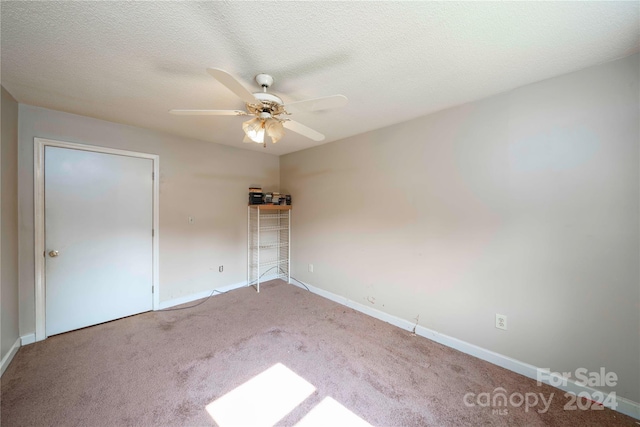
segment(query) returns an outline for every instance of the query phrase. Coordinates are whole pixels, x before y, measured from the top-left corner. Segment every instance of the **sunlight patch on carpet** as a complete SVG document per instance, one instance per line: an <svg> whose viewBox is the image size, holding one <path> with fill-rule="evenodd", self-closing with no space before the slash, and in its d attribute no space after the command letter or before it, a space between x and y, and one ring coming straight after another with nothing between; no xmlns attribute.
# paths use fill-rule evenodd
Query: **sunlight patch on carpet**
<svg viewBox="0 0 640 427"><path fill-rule="evenodd" d="M371 425L351 411L330 397L326 397L300 420L295 427L347 426L352 427L371 427Z"/></svg>
<svg viewBox="0 0 640 427"><path fill-rule="evenodd" d="M273 366L206 406L206 410L212 418L220 427L243 426L272 426L293 410L316 390L314 386L279 362Z"/></svg>

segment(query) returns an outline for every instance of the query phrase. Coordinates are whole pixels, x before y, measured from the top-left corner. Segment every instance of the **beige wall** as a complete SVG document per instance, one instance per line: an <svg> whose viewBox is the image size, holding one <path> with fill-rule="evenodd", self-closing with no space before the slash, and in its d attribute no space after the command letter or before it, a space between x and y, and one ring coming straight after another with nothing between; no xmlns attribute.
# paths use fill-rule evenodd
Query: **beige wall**
<svg viewBox="0 0 640 427"><path fill-rule="evenodd" d="M1 163L1 204L0 225L1 245L0 254L1 264L0 269L1 275L0 303L1 307L0 334L0 358L4 358L19 337L18 292L18 175L17 153L18 141L18 104L4 88L0 86L1 96Z"/></svg>
<svg viewBox="0 0 640 427"><path fill-rule="evenodd" d="M160 231L160 302L246 281L246 211L248 187L257 184L266 189L277 190L279 183L279 157L170 135L85 117L21 104L19 122L19 175L20 251L20 335L32 334L35 330L34 295L33 137L38 137L156 154L160 155ZM195 224L188 224L189 215L195 218ZM224 273L217 272L220 265L224 265Z"/></svg>
<svg viewBox="0 0 640 427"><path fill-rule="evenodd" d="M533 365L561 372L583 367L596 371L602 366L620 376L616 394L638 402L640 398L639 163L639 62L638 55L555 78L408 122L281 157L281 191L292 193L294 204L292 232L293 276L313 285L410 321L419 316L419 325ZM494 328L495 313L508 315L508 332ZM307 272L309 263L314 264L314 273Z"/></svg>

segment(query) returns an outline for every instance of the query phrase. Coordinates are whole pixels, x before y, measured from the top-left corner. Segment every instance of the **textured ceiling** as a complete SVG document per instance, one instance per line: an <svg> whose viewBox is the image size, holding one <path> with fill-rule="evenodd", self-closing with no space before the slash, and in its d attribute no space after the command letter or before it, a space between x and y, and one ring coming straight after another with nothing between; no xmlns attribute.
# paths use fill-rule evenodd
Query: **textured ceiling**
<svg viewBox="0 0 640 427"><path fill-rule="evenodd" d="M442 109L634 53L639 50L639 2L297 2L1 2L1 83L19 102L274 154L284 154L320 144L289 131L276 145L242 144L241 117L185 117L168 115L168 109L243 109L243 102L206 72L207 67L221 68L237 76L251 90L258 89L252 78L259 73L270 73L276 80L271 90L287 102L341 93L349 98L348 106L339 110L295 114L292 118L325 134L328 142L404 121Z"/></svg>

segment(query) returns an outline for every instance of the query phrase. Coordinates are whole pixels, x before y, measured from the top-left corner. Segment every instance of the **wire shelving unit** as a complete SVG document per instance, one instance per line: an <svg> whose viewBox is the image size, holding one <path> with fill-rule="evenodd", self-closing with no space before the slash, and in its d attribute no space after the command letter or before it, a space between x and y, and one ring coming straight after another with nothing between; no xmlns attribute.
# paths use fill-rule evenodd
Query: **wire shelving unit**
<svg viewBox="0 0 640 427"><path fill-rule="evenodd" d="M247 284L255 286L258 293L260 289L260 283L268 280L279 279L285 280L290 284L290 249L291 205L248 205L248 247Z"/></svg>

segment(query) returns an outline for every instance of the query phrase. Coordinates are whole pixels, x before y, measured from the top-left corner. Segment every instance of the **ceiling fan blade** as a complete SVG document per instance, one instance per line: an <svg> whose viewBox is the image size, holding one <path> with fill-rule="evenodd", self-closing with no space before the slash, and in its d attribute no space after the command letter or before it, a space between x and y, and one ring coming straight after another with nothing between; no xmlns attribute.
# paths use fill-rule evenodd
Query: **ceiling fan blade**
<svg viewBox="0 0 640 427"><path fill-rule="evenodd" d="M326 138L324 135L298 122L289 120L283 122L283 125L285 128L304 136L315 141L322 141Z"/></svg>
<svg viewBox="0 0 640 427"><path fill-rule="evenodd" d="M168 112L174 115L233 115L246 115L246 112L239 110L191 110L177 109L173 109Z"/></svg>
<svg viewBox="0 0 640 427"><path fill-rule="evenodd" d="M252 93L248 90L233 76L225 71L219 69L213 68L207 68L207 72L215 78L221 83L225 86L244 101L248 103L254 104L256 103L256 99Z"/></svg>
<svg viewBox="0 0 640 427"><path fill-rule="evenodd" d="M343 107L348 103L347 97L343 95L332 95L334 96L329 96L288 103L285 107L289 112L298 111L302 112L307 111L315 111Z"/></svg>

